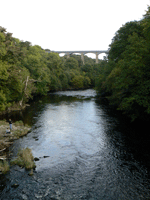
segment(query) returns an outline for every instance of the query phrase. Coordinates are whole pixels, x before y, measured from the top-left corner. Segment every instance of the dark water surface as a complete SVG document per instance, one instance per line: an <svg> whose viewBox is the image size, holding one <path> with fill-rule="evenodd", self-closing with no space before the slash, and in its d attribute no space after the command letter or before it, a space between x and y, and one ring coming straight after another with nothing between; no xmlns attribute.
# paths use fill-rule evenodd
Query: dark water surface
<svg viewBox="0 0 150 200"><path fill-rule="evenodd" d="M36 161L36 168L32 177L28 175L29 172L16 166L11 168L10 173L3 177L1 183L1 193L0 197L2 200L9 199L23 199L28 200L41 199L80 200L78 199L97 200L122 200L127 199L131 200L146 199L150 199L150 178L149 174L150 170L150 153L148 149L149 145L149 139L143 139L145 133L144 126L142 130L131 127L125 120L121 119L114 113L110 113L108 107L100 103L96 99L96 94L94 90L86 90L82 91L75 91L57 92L35 101L22 113L13 113L11 117L15 120L21 119L26 123L32 125L32 130L28 135L16 141L11 148L13 152L12 158L16 156L18 149L27 147L31 148L34 156L39 158L39 161ZM14 184L18 185L14 189Z"/></svg>

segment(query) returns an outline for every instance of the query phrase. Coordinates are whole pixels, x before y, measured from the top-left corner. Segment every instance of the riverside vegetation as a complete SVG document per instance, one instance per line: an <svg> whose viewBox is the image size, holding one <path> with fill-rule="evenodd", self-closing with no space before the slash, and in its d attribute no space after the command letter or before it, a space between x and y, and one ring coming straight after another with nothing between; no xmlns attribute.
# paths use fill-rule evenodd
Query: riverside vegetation
<svg viewBox="0 0 150 200"><path fill-rule="evenodd" d="M65 56L61 57L56 53L48 53L38 45L32 46L30 42L26 41L26 42L21 41L18 39L11 36L13 34L6 32L6 28L0 27L0 112L12 109L23 108L27 101L34 96L39 95L47 95L47 92L52 91L72 89L78 89L85 88L94 87L95 83L95 77L97 76L99 69L99 65L96 65L94 60L85 56L85 65L82 65L81 59L79 55L71 55L69 59Z"/></svg>
<svg viewBox="0 0 150 200"><path fill-rule="evenodd" d="M126 115L129 116L132 121L138 119L146 121L146 120L150 120L150 8L149 6L142 20L129 22L122 26L116 33L110 45L107 63L105 65L101 65L101 71L97 79L96 87L99 92L101 96L106 97L111 105L112 105Z"/></svg>
<svg viewBox="0 0 150 200"><path fill-rule="evenodd" d="M25 167L25 169L30 170L32 171L28 174L31 175L33 175L33 168L34 170L36 166L34 161L34 157L33 157L31 149L27 148L23 149L18 152L18 157L15 159L11 161L10 162L11 165L17 165L21 167ZM1 171L4 175L5 174L9 171L10 167L9 163L7 162L9 161L4 160L3 162L1 159L0 164L0 173Z"/></svg>
<svg viewBox="0 0 150 200"><path fill-rule="evenodd" d="M13 129L11 134L6 134L6 129L8 126L8 122L5 121L7 120L1 120L0 123L0 128L1 126L0 133L0 172L4 173L4 174L8 172L10 168L9 163L7 160L8 155L9 157L10 151L8 154L7 150L9 146L13 143L13 141L21 137L26 135L30 130L30 128L28 125L24 125L22 121L18 121L14 123L13 124ZM32 154L30 149L28 148L21 150L18 153L18 157L16 160L12 161L11 160L11 164L18 164L18 165L26 168L27 169L31 169L35 168L35 164L34 163Z"/></svg>
<svg viewBox="0 0 150 200"><path fill-rule="evenodd" d="M18 152L18 158L14 160L11 161L11 165L17 165L21 167L25 167L25 169L30 170L31 168L31 172L30 175L33 175L33 170L36 166L34 161L34 157L33 157L31 149L27 148L23 149Z"/></svg>
<svg viewBox="0 0 150 200"><path fill-rule="evenodd" d="M96 65L95 60L85 56L85 65L83 65L80 55L70 55L70 58L65 57L61 57L56 53L48 53L38 45L32 46L30 42L27 41L23 42L16 38L12 37L12 34L7 32L5 28L0 27L0 113L12 110L13 109L22 109L30 99L37 95L47 95L48 91L53 91L73 89L91 88L95 87L100 96L106 98L110 104L127 116L133 121L137 119L150 120L150 7L148 6L146 13L140 21L136 21L128 22L117 31L109 47L109 52L107 56ZM14 133L13 137L17 138L27 133L18 129ZM12 135L5 141L5 146L10 145ZM1 151L4 144L2 141L1 146ZM1 131L3 130L3 125L1 124ZM0 134L0 139L3 138L3 142L4 138Z"/></svg>
<svg viewBox="0 0 150 200"><path fill-rule="evenodd" d="M95 64L95 60L85 56L85 64L84 66L79 55L72 55L67 60L67 56L61 57L56 53L48 53L38 45L32 46L30 42L25 42L13 37L11 33L7 33L5 28L0 27L0 112L8 111L13 108L23 108L27 101L36 95L45 95L50 91L73 89L79 89L95 87L100 95L108 99L109 103L126 115L130 117L132 121L139 118L142 119L149 119L150 113L150 42L150 7L148 6L146 13L141 21L136 21L128 22L117 31L110 45L108 56L103 60L99 60L99 64Z"/></svg>
<svg viewBox="0 0 150 200"><path fill-rule="evenodd" d="M30 98L31 99L37 95L47 95L48 91L53 91L71 89L77 89L93 87L95 86L95 77L98 75L99 65L95 65L95 60L92 59L85 56L85 65L83 66L80 56L75 55L71 55L69 59L65 56L62 59L57 53L48 53L38 45L32 46L30 42L26 41L27 42L20 41L19 39L12 37L12 34L7 32L6 29L0 26L0 113L4 113L13 110L23 109ZM8 163L2 160L6 159L5 150L12 144L13 140L17 139L22 136L26 135L30 129L30 127L25 126L19 122L13 123L13 130L12 134L5 135L8 124L4 120L0 122L0 171L6 172L8 168Z"/></svg>
<svg viewBox="0 0 150 200"><path fill-rule="evenodd" d="M27 101L36 95L45 95L50 91L73 89L77 89L95 87L100 95L108 99L110 104L114 106L123 113L131 118L132 121L139 118L149 119L150 113L150 42L150 7L148 6L146 13L141 21L136 21L128 22L117 31L110 45L108 56L103 60L99 60L99 64L95 64L95 60L85 56L85 65L83 65L79 55L71 55L68 60L66 56L61 57L56 53L48 53L38 45L32 46L30 42L25 42L13 37L11 33L7 33L5 28L0 27L0 113L13 108L23 108Z"/></svg>

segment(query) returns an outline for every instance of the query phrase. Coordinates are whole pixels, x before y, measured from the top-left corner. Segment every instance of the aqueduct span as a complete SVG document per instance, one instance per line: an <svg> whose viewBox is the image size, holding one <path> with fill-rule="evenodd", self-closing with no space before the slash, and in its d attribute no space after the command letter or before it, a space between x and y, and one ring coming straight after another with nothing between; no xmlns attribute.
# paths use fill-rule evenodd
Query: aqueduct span
<svg viewBox="0 0 150 200"><path fill-rule="evenodd" d="M92 50L86 51L88 50L83 51L79 50L80 51L47 51L48 53L52 52L60 54L62 53L66 54L69 59L69 56L72 54L78 53L81 54L81 58L83 62L84 65L84 55L88 53L92 53L96 55L96 63L98 63L98 55L102 53L103 53L107 54L108 52L108 50Z"/></svg>

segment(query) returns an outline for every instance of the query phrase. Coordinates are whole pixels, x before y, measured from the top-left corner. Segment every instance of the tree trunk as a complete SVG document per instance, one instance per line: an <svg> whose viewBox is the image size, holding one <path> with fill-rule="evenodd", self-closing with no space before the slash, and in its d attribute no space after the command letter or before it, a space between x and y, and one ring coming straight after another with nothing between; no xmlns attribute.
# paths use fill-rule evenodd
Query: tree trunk
<svg viewBox="0 0 150 200"><path fill-rule="evenodd" d="M25 87L23 93L22 99L19 103L22 109L22 106L24 95L26 91L29 79L29 77L28 75L25 83Z"/></svg>

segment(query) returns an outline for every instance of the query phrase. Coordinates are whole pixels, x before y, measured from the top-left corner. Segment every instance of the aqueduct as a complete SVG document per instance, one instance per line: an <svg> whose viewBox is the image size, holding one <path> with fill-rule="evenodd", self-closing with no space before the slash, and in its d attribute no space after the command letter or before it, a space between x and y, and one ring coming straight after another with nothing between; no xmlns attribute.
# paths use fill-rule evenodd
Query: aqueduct
<svg viewBox="0 0 150 200"><path fill-rule="evenodd" d="M90 51L85 50L85 51L80 50L78 51L47 51L48 53L52 52L60 54L65 53L63 54L67 55L68 59L69 58L71 54L77 54L75 53L81 54L81 58L83 62L84 65L84 55L88 53L92 53L96 55L96 63L98 63L98 55L102 53L103 53L107 54L108 52L108 50L88 50Z"/></svg>

